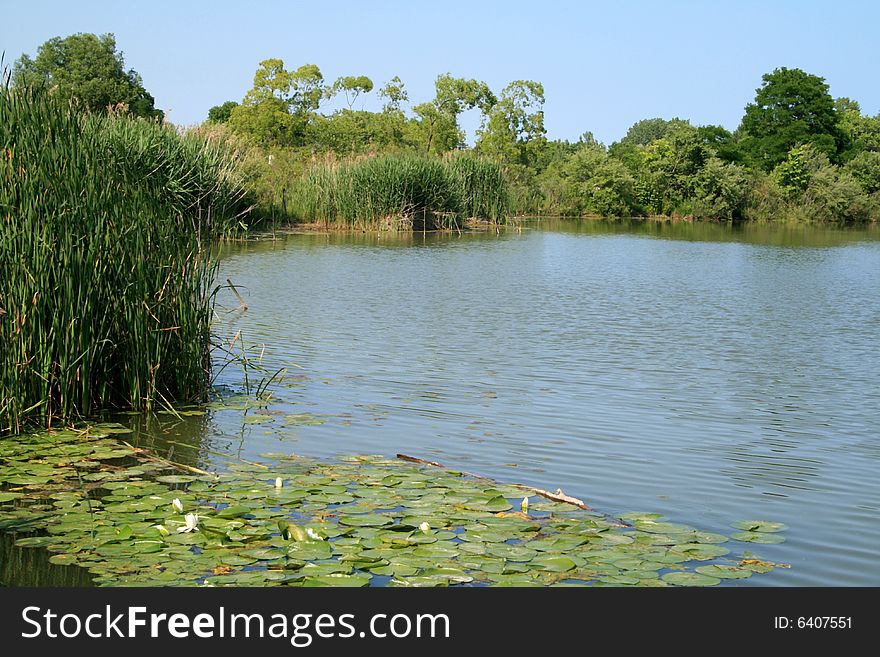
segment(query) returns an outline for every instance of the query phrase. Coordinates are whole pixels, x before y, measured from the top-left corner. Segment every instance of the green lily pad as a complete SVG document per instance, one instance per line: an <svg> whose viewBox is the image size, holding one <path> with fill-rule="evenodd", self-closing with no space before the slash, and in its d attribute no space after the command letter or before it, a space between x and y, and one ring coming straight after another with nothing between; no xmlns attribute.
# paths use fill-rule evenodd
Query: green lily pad
<svg viewBox="0 0 880 657"><path fill-rule="evenodd" d="M731 523L731 527L751 532L774 533L784 531L788 527L780 522L774 522L759 520L749 520Z"/></svg>
<svg viewBox="0 0 880 657"><path fill-rule="evenodd" d="M362 515L344 515L339 517L339 523L345 525L359 527L380 527L393 523L393 518L387 515L379 514L364 514Z"/></svg>
<svg viewBox="0 0 880 657"><path fill-rule="evenodd" d="M237 518L252 512L252 507L241 505L231 505L218 511L217 516L221 518Z"/></svg>
<svg viewBox="0 0 880 657"><path fill-rule="evenodd" d="M661 578L664 582L678 586L713 586L718 584L722 581L719 578L698 573L688 572L673 572L664 574Z"/></svg>
<svg viewBox="0 0 880 657"><path fill-rule="evenodd" d="M785 542L785 538L775 533L765 533L754 531L733 533L730 537L736 540L745 542L763 544L776 544Z"/></svg>
<svg viewBox="0 0 880 657"><path fill-rule="evenodd" d="M547 554L542 554L529 562L530 565L537 569L552 572L565 572L574 569L577 564L569 558L562 556L555 556Z"/></svg>
<svg viewBox="0 0 880 657"><path fill-rule="evenodd" d="M733 566L713 565L695 567L695 572L705 575L722 579L744 579L749 577L753 574L752 570Z"/></svg>
<svg viewBox="0 0 880 657"><path fill-rule="evenodd" d="M177 484L182 484L192 482L196 480L195 476L183 475L166 475L162 476L156 477L156 481L164 483Z"/></svg>

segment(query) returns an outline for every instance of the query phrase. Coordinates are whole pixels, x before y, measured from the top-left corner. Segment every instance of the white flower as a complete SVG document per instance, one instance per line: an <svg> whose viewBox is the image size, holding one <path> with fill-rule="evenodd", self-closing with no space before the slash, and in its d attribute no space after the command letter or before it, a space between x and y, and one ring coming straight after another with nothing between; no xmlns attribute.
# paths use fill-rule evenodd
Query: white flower
<svg viewBox="0 0 880 657"><path fill-rule="evenodd" d="M168 529L163 525L159 524L153 526L162 536L166 536L170 533Z"/></svg>
<svg viewBox="0 0 880 657"><path fill-rule="evenodd" d="M179 513L183 513L184 509L183 505L180 500L179 498L174 498L171 504L173 508Z"/></svg>
<svg viewBox="0 0 880 657"><path fill-rule="evenodd" d="M529 497L527 496L525 497L524 497L521 503L521 511L526 514L528 513L529 503Z"/></svg>
<svg viewBox="0 0 880 657"><path fill-rule="evenodd" d="M429 523L425 521L426 522L422 522L419 526L420 531L426 534L430 531L431 527Z"/></svg>
<svg viewBox="0 0 880 657"><path fill-rule="evenodd" d="M189 532L198 531L197 522L198 524L198 516L194 514L190 513L185 515L185 525L177 527L177 531L182 533Z"/></svg>
<svg viewBox="0 0 880 657"><path fill-rule="evenodd" d="M324 539L316 532L311 528L306 528L306 533L311 539L319 541L323 541Z"/></svg>
<svg viewBox="0 0 880 657"><path fill-rule="evenodd" d="M276 489L279 489L283 487L283 481L281 477L277 477L275 480L275 484L274 484Z"/></svg>

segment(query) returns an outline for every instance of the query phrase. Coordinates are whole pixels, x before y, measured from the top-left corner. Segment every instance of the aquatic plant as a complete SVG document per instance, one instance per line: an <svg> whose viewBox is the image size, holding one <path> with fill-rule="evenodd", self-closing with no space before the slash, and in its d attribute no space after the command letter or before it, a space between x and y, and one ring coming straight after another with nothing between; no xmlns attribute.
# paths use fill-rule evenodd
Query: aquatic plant
<svg viewBox="0 0 880 657"><path fill-rule="evenodd" d="M569 585L622 586L710 585L772 571L778 565L747 552L735 555L729 537L668 521L656 513L633 513L615 517L544 499L522 511L512 511L523 495L536 495L535 488L501 483L436 466L379 457L351 456L336 462L320 462L289 454L266 454L263 462L241 462L216 475L187 468L184 475L170 463L112 439L111 433L125 430L113 425L100 425L79 432L71 430L16 436L0 443L0 531L17 532L17 548L46 548L52 555L49 563L87 568L98 585L371 586L445 586L456 585L535 586ZM780 536L784 526L764 520L734 524L750 539L761 534ZM278 477L290 485L275 486Z"/></svg>
<svg viewBox="0 0 880 657"><path fill-rule="evenodd" d="M305 171L292 194L291 207L294 214L303 220L362 227L380 227L397 229L448 228L461 227L467 218L476 218L501 223L506 219L508 202L502 170L497 164L463 155L440 159L416 156L384 155L383 156L340 161L328 159L315 163Z"/></svg>
<svg viewBox="0 0 880 657"><path fill-rule="evenodd" d="M88 415L108 406L142 409L183 400L201 400L207 384L210 310L214 261L201 238L228 230L242 209L244 191L234 177L234 164L220 145L182 138L170 129L149 121L118 116L102 117L85 115L44 91L21 88L0 89L0 345L0 431L19 431L26 422L50 424L56 419Z"/></svg>

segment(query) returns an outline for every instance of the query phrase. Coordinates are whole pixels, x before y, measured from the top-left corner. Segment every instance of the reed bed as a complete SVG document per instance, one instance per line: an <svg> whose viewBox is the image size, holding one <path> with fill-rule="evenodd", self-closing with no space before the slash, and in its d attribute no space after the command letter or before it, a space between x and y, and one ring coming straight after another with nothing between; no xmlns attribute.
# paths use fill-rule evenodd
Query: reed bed
<svg viewBox="0 0 880 657"><path fill-rule="evenodd" d="M391 155L340 161L328 159L315 163L304 172L292 194L292 211L301 220L365 228L418 229L459 228L466 219L479 219L500 223L507 217L508 198L502 170L497 164L461 154L443 159L396 155Z"/></svg>
<svg viewBox="0 0 880 657"><path fill-rule="evenodd" d="M87 415L106 407L148 409L155 405L202 399L206 391L210 367L209 348L212 289L216 263L204 238L233 229L246 207L243 188L236 179L235 163L223 145L180 136L168 127L124 116L86 116L41 90L0 89L0 381L0 431L18 432L26 424L40 424Z"/></svg>

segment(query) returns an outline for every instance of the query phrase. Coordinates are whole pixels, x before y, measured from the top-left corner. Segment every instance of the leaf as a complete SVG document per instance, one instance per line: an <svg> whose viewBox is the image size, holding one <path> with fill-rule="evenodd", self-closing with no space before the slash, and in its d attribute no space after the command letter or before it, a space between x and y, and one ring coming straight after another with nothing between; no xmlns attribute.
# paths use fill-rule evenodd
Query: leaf
<svg viewBox="0 0 880 657"><path fill-rule="evenodd" d="M303 586L308 587L365 587L369 585L371 579L371 575L355 574L328 574L330 575L312 576L306 577L303 581Z"/></svg>
<svg viewBox="0 0 880 657"><path fill-rule="evenodd" d="M748 520L731 523L731 527L751 532L774 533L784 531L788 527L780 522L774 522L759 520Z"/></svg>
<svg viewBox="0 0 880 657"><path fill-rule="evenodd" d="M575 562L568 558L563 556L555 556L547 554L543 554L528 562L531 566L537 569L552 572L565 572L574 569L576 566Z"/></svg>
<svg viewBox="0 0 880 657"><path fill-rule="evenodd" d="M721 581L719 578L691 572L672 572L664 574L661 578L665 582L679 586L711 586L719 584Z"/></svg>
<svg viewBox="0 0 880 657"><path fill-rule="evenodd" d="M236 518L251 513L252 507L241 505L231 505L218 511L217 516L221 518Z"/></svg>
<svg viewBox="0 0 880 657"><path fill-rule="evenodd" d="M749 577L753 574L752 570L733 566L715 565L708 565L695 568L695 572L705 575L722 579L744 579Z"/></svg>
<svg viewBox="0 0 880 657"><path fill-rule="evenodd" d="M358 527L380 527L393 523L393 518L387 515L379 514L364 514L362 515L346 515L340 516L338 520L340 524Z"/></svg>
<svg viewBox="0 0 880 657"><path fill-rule="evenodd" d="M785 541L784 537L774 533L765 533L754 531L733 533L730 537L736 540L745 542L761 544L777 544Z"/></svg>
<svg viewBox="0 0 880 657"><path fill-rule="evenodd" d="M156 481L164 483L177 484L182 484L192 482L196 480L196 477L187 475L166 475L162 476L156 477Z"/></svg>

